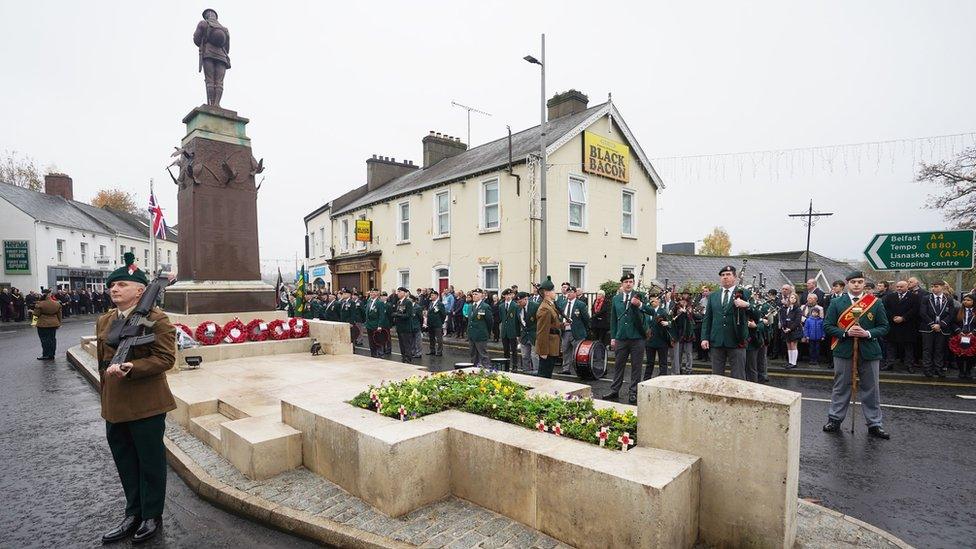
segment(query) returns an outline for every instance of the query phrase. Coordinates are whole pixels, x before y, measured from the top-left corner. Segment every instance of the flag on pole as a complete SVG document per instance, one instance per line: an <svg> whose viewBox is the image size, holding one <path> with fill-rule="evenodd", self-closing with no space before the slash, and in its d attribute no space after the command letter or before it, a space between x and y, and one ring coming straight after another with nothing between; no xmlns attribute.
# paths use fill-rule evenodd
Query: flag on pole
<svg viewBox="0 0 976 549"><path fill-rule="evenodd" d="M279 266L278 271L278 277L276 282L275 289L277 304L277 309L282 310L286 309L288 301L287 298L287 291L284 286L283 279Z"/></svg>
<svg viewBox="0 0 976 549"><path fill-rule="evenodd" d="M148 209L151 217L152 233L158 238L166 240L166 224L163 215L162 209L158 204L155 198L152 188L150 194L149 208Z"/></svg>
<svg viewBox="0 0 976 549"><path fill-rule="evenodd" d="M304 265L300 267L296 289L294 310L296 316L300 316L304 313L305 305L305 271Z"/></svg>

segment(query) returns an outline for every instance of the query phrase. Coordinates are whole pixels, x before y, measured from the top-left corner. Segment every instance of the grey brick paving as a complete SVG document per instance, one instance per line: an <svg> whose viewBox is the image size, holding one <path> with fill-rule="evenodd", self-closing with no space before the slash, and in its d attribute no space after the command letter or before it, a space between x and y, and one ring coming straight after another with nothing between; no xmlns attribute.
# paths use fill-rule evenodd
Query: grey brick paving
<svg viewBox="0 0 976 549"><path fill-rule="evenodd" d="M251 481L245 477L225 459L204 443L173 422L168 421L166 434L168 438L210 475L239 490L291 508L327 518L375 534L400 540L421 547L448 547L452 548L497 547L516 541L527 541L522 547L531 547L533 543L543 547L568 547L549 537L525 527L510 519L463 500L452 498L418 509L403 517L397 518L388 517L329 481L303 468L289 471L263 481Z"/></svg>

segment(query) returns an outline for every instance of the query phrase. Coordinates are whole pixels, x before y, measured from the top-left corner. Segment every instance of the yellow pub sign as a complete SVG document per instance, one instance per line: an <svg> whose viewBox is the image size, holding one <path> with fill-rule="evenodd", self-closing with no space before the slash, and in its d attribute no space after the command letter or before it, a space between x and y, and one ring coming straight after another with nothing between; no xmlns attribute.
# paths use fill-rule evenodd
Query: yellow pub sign
<svg viewBox="0 0 976 549"><path fill-rule="evenodd" d="M585 131L583 138L583 172L595 174L625 183L629 181L629 174L630 152L627 145L613 141L593 132Z"/></svg>
<svg viewBox="0 0 976 549"><path fill-rule="evenodd" d="M372 220L356 220L355 225L355 240L358 242L372 242Z"/></svg>

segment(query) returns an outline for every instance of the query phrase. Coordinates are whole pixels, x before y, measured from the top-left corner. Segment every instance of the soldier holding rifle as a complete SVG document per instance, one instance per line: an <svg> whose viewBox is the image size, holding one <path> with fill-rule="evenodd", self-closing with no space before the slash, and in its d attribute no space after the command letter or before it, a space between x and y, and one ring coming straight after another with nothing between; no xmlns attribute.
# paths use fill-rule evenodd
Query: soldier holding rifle
<svg viewBox="0 0 976 549"><path fill-rule="evenodd" d="M879 370L882 353L878 339L886 335L889 329L886 311L880 299L873 294L864 291L864 274L855 270L847 276L847 293L831 300L824 324L825 333L832 338L831 346L834 368L834 382L828 414L828 421L823 427L824 432L838 432L848 410L852 397L859 397L870 436L882 439L890 439L889 434L883 429L882 414L880 403Z"/></svg>

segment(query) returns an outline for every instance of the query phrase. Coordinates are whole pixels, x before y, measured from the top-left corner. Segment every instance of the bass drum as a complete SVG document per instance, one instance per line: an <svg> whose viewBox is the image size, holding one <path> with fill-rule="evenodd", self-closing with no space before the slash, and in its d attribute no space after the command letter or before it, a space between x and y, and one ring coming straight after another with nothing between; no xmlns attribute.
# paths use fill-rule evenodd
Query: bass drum
<svg viewBox="0 0 976 549"><path fill-rule="evenodd" d="M575 350L575 368L578 378L585 380L597 380L603 377L607 371L607 356L606 347L600 340L584 340L579 343Z"/></svg>

